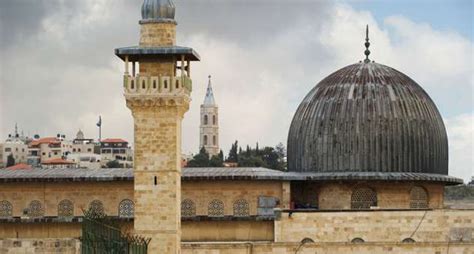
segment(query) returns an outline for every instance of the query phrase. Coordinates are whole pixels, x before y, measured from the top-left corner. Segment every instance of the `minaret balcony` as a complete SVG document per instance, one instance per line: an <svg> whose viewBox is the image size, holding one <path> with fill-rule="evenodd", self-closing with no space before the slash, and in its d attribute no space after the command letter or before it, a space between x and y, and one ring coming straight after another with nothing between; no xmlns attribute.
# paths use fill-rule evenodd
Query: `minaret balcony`
<svg viewBox="0 0 474 254"><path fill-rule="evenodd" d="M134 95L132 96L143 95L160 97L162 96L169 97L176 96L180 96L184 95L189 96L192 90L192 80L187 76L145 76L139 75L133 76L125 74L124 77L124 91L125 95Z"/></svg>

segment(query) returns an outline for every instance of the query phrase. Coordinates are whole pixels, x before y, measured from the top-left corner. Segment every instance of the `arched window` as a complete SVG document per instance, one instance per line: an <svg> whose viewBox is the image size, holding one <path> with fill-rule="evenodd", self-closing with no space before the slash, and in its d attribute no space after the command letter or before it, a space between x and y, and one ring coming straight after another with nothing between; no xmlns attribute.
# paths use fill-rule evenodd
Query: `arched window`
<svg viewBox="0 0 474 254"><path fill-rule="evenodd" d="M410 208L415 209L429 208L428 207L428 195L426 191L423 187L417 186L415 186L411 189L410 194Z"/></svg>
<svg viewBox="0 0 474 254"><path fill-rule="evenodd" d="M208 145L208 136L206 135L204 135L204 145Z"/></svg>
<svg viewBox="0 0 474 254"><path fill-rule="evenodd" d="M233 205L233 215L236 216L249 216L249 203L244 199L238 199L240 200L236 200Z"/></svg>
<svg viewBox="0 0 474 254"><path fill-rule="evenodd" d="M3 201L0 201L0 218L4 218L11 217L12 215L12 204L9 202L5 200L1 200Z"/></svg>
<svg viewBox="0 0 474 254"><path fill-rule="evenodd" d="M131 83L131 89L134 89L134 80L132 80Z"/></svg>
<svg viewBox="0 0 474 254"><path fill-rule="evenodd" d="M188 199L186 199L181 202L181 216L184 217L192 217L196 215L196 208L195 204L192 200Z"/></svg>
<svg viewBox="0 0 474 254"><path fill-rule="evenodd" d="M146 88L145 81L144 79L142 82L142 89L145 89Z"/></svg>
<svg viewBox="0 0 474 254"><path fill-rule="evenodd" d="M153 89L156 89L157 88L156 84L156 80L153 80Z"/></svg>
<svg viewBox="0 0 474 254"><path fill-rule="evenodd" d="M119 217L126 218L133 218L134 216L134 202L128 199L123 199L119 204L119 212L118 210Z"/></svg>
<svg viewBox="0 0 474 254"><path fill-rule="evenodd" d="M168 83L166 79L164 82L164 88L167 89L168 87Z"/></svg>
<svg viewBox="0 0 474 254"><path fill-rule="evenodd" d="M213 145L215 146L217 142L216 140L216 136L214 134L213 139Z"/></svg>
<svg viewBox="0 0 474 254"><path fill-rule="evenodd" d="M401 241L404 243L413 243L416 241L414 239L410 238L406 238Z"/></svg>
<svg viewBox="0 0 474 254"><path fill-rule="evenodd" d="M58 216L61 217L73 217L74 215L74 206L72 201L66 199L61 201L60 201L58 205Z"/></svg>
<svg viewBox="0 0 474 254"><path fill-rule="evenodd" d="M176 89L179 89L179 80L176 80L175 85Z"/></svg>
<svg viewBox="0 0 474 254"><path fill-rule="evenodd" d="M28 208L28 216L33 217L43 217L44 215L44 207L43 207L41 202L37 200L33 200L35 201L31 201Z"/></svg>
<svg viewBox="0 0 474 254"><path fill-rule="evenodd" d="M359 188L355 190L354 190L351 197L351 208L354 209L369 209L373 206L377 206L377 195L375 191L369 188Z"/></svg>
<svg viewBox="0 0 474 254"><path fill-rule="evenodd" d="M214 114L212 118L213 120L212 119L213 125L216 125L216 117Z"/></svg>
<svg viewBox="0 0 474 254"><path fill-rule="evenodd" d="M208 125L208 115L204 115L204 125Z"/></svg>
<svg viewBox="0 0 474 254"><path fill-rule="evenodd" d="M362 238L356 237L358 238L353 238L351 241L351 243L364 243L365 242Z"/></svg>
<svg viewBox="0 0 474 254"><path fill-rule="evenodd" d="M99 200L95 200L90 203L89 208L90 211L96 214L104 214L104 208L103 203Z"/></svg>
<svg viewBox="0 0 474 254"><path fill-rule="evenodd" d="M208 206L208 216L223 216L224 214L224 204L221 200L215 199L211 201Z"/></svg>

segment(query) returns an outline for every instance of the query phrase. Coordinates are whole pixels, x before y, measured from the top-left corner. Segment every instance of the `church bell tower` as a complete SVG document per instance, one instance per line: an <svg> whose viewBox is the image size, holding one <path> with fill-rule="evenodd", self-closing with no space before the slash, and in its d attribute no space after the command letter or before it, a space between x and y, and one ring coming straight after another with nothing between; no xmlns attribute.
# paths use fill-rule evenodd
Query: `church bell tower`
<svg viewBox="0 0 474 254"><path fill-rule="evenodd" d="M148 249L148 253L180 253L181 225L180 203L181 199L181 124L184 114L188 111L191 98L190 94L192 89L190 61L199 61L200 57L192 48L176 46L176 34L175 7L172 0L144 0L142 7L142 18L139 22L141 28L139 45L115 49L115 54L125 62L125 72L123 78L124 94L127 106L131 111L134 121L134 200L135 204L134 221L134 233L151 238Z"/></svg>
<svg viewBox="0 0 474 254"><path fill-rule="evenodd" d="M209 76L208 86L207 89L203 104L201 104L200 109L200 117L201 115L200 124L200 148L204 147L205 149L211 157L218 154L220 150L219 147L219 137L218 110L218 106L215 101L211 81L211 76Z"/></svg>

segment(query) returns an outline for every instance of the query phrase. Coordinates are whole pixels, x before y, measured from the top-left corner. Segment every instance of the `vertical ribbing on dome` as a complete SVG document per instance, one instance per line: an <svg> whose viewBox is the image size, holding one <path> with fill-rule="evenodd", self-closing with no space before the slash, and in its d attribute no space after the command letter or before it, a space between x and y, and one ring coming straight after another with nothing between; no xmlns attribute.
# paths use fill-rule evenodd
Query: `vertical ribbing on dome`
<svg viewBox="0 0 474 254"><path fill-rule="evenodd" d="M448 174L448 151L446 131L441 117L435 105L423 89L407 76L389 67L374 63L361 63L348 66L330 75L313 88L303 100L293 118L288 137L288 167L290 171L315 172L408 172Z"/></svg>

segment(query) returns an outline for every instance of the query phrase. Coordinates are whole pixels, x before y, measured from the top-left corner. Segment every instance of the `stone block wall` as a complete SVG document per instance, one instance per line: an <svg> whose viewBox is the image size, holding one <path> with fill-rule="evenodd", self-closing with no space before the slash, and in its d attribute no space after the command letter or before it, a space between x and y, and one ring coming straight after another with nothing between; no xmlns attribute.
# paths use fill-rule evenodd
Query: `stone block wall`
<svg viewBox="0 0 474 254"><path fill-rule="evenodd" d="M97 200L101 201L107 214L113 216L117 216L120 202L125 199L133 200L133 182L129 181L116 181L114 182L71 182L67 183L63 182L54 182L6 183L0 184L0 200L6 200L12 204L13 212L13 216L21 216L24 208L28 208L31 201L37 200L41 203L44 210L44 216L58 216L58 204L63 200L70 200L74 206L74 216L83 216L82 209L87 209L92 201Z"/></svg>
<svg viewBox="0 0 474 254"><path fill-rule="evenodd" d="M386 209L410 209L410 192L413 186L421 186L428 192L428 204L430 208L443 208L444 184L419 182L421 183L407 182L365 182L344 182L322 183L312 182L292 182L292 201L296 203L300 202L312 204L318 204L319 209L351 209L351 197L353 190L359 187L368 187L374 190L377 194L377 206Z"/></svg>
<svg viewBox="0 0 474 254"><path fill-rule="evenodd" d="M182 186L182 199L190 199L196 204L196 215L208 215L208 211L209 203L213 200L221 200L224 204L224 215L233 215L233 205L236 200L243 199L248 202L250 210L250 215L257 215L258 197L263 196L275 197L282 201L284 194L282 190L282 183L278 181L195 181L191 182L185 182Z"/></svg>
<svg viewBox="0 0 474 254"><path fill-rule="evenodd" d="M307 237L312 239L316 242L349 242L355 238L361 238L367 242L400 242L404 239L409 237L418 242L445 242L468 241L472 243L474 227L474 210L426 210L422 211L407 210L403 211L374 211L320 212L282 212L280 217L275 222L275 242L298 242Z"/></svg>
<svg viewBox="0 0 474 254"><path fill-rule="evenodd" d="M238 243L182 243L182 254L296 254L329 254L340 253L363 254L431 254L443 254L447 253L454 254L474 254L474 244L472 243L399 243L388 242L382 243L363 243L359 244L343 243L311 243L300 246L300 243L246 243L242 242Z"/></svg>
<svg viewBox="0 0 474 254"><path fill-rule="evenodd" d="M140 41L140 46L146 47L159 46L171 46L176 44L176 23L149 23L141 24Z"/></svg>
<svg viewBox="0 0 474 254"><path fill-rule="evenodd" d="M80 254L80 241L76 239L59 238L55 239L50 238L34 239L14 239L0 239L0 254L9 254L42 253L46 254L51 253L74 254Z"/></svg>

